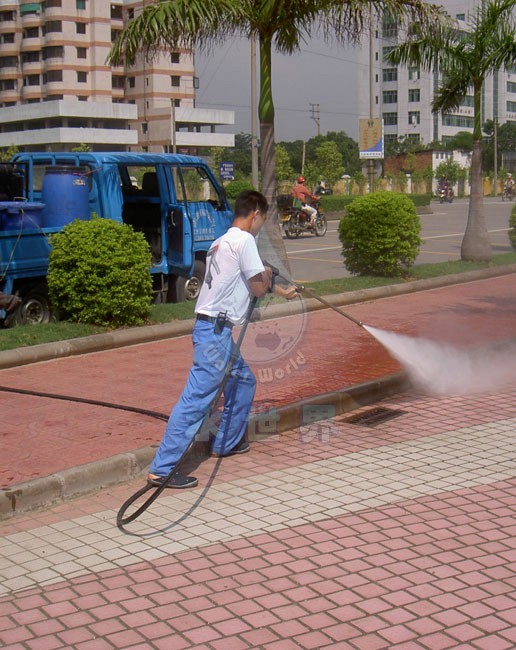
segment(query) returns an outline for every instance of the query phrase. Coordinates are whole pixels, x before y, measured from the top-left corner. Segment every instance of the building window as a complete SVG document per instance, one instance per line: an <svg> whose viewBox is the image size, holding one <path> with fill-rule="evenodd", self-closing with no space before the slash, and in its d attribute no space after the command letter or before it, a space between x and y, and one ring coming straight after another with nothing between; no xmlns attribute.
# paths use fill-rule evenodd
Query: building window
<svg viewBox="0 0 516 650"><path fill-rule="evenodd" d="M176 64L180 63L180 53L178 52L172 52L171 55L171 63Z"/></svg>
<svg viewBox="0 0 516 650"><path fill-rule="evenodd" d="M123 18L122 5L120 4L111 4L111 19L120 20L124 19Z"/></svg>
<svg viewBox="0 0 516 650"><path fill-rule="evenodd" d="M40 53L37 51L29 51L31 52L26 52L22 53L22 63L32 63L39 62L40 60Z"/></svg>
<svg viewBox="0 0 516 650"><path fill-rule="evenodd" d="M386 104L393 103L397 103L397 93L396 89L391 91L383 91L383 103Z"/></svg>
<svg viewBox="0 0 516 650"><path fill-rule="evenodd" d="M465 13L460 13L455 15L457 20L465 21Z"/></svg>
<svg viewBox="0 0 516 650"><path fill-rule="evenodd" d="M86 59L87 57L87 48L83 47L77 47L77 58L82 59Z"/></svg>
<svg viewBox="0 0 516 650"><path fill-rule="evenodd" d="M394 48L394 46L386 46L382 48L382 56L385 61L385 59L387 54L389 54Z"/></svg>
<svg viewBox="0 0 516 650"><path fill-rule="evenodd" d="M125 77L123 76L117 75L113 75L112 78L112 88L115 89L124 89L125 87Z"/></svg>
<svg viewBox="0 0 516 650"><path fill-rule="evenodd" d="M0 80L0 91L9 90L16 90L17 88L17 83L15 79L7 79L3 80Z"/></svg>
<svg viewBox="0 0 516 650"><path fill-rule="evenodd" d="M111 42L114 43L119 35L120 33L121 35L122 30L111 29Z"/></svg>
<svg viewBox="0 0 516 650"><path fill-rule="evenodd" d="M147 134L148 132L148 124L147 122L143 122L142 125L142 132L143 134Z"/></svg>
<svg viewBox="0 0 516 650"><path fill-rule="evenodd" d="M418 143L420 140L420 134L416 134L412 133L413 134L407 134L407 136L406 136L408 140L414 143Z"/></svg>
<svg viewBox="0 0 516 650"><path fill-rule="evenodd" d="M384 37L389 38L394 38L397 36L398 32L396 17L388 11L385 11L383 16L382 33Z"/></svg>
<svg viewBox="0 0 516 650"><path fill-rule="evenodd" d="M460 102L460 106L465 107L469 107L473 108L474 106L474 97L470 95L466 95Z"/></svg>
<svg viewBox="0 0 516 650"><path fill-rule="evenodd" d="M39 27L29 27L23 31L23 38L38 38L39 36Z"/></svg>
<svg viewBox="0 0 516 650"><path fill-rule="evenodd" d="M1 11L0 14L0 22L7 22L14 21L16 18L16 12L14 11Z"/></svg>
<svg viewBox="0 0 516 650"><path fill-rule="evenodd" d="M419 102L420 100L420 89L409 89L408 92L408 101L411 102Z"/></svg>
<svg viewBox="0 0 516 650"><path fill-rule="evenodd" d="M64 58L64 46L47 46L42 49L42 57L44 61L51 58Z"/></svg>
<svg viewBox="0 0 516 650"><path fill-rule="evenodd" d="M40 84L40 78L39 74L35 74L33 75L29 75L25 77L24 78L24 86L39 86Z"/></svg>
<svg viewBox="0 0 516 650"><path fill-rule="evenodd" d="M46 0L45 3L45 7L50 8L61 8L62 6L62 0ZM36 3L39 4L41 3Z"/></svg>
<svg viewBox="0 0 516 650"><path fill-rule="evenodd" d="M2 43L7 44L13 44L15 41L15 34L13 33L7 33L2 35Z"/></svg>
<svg viewBox="0 0 516 650"><path fill-rule="evenodd" d="M443 115L442 120L443 127L444 126L462 127L469 128L474 128L474 121L473 117L457 115Z"/></svg>
<svg viewBox="0 0 516 650"><path fill-rule="evenodd" d="M516 112L516 101L507 101L507 103L506 107L508 112Z"/></svg>
<svg viewBox="0 0 516 650"><path fill-rule="evenodd" d="M129 88L135 88L135 77L133 76L128 78L128 82Z"/></svg>
<svg viewBox="0 0 516 650"><path fill-rule="evenodd" d="M383 113L384 125L388 126L391 125L397 125L398 123L398 116L397 112L385 112Z"/></svg>
<svg viewBox="0 0 516 650"><path fill-rule="evenodd" d="M78 101L88 101L88 96L79 96L77 97Z"/></svg>
<svg viewBox="0 0 516 650"><path fill-rule="evenodd" d="M172 75L171 78L171 83L172 87L179 87L180 85L180 76L174 75Z"/></svg>
<svg viewBox="0 0 516 650"><path fill-rule="evenodd" d="M45 84L51 82L62 82L63 80L63 74L62 70L52 70L43 74L43 83Z"/></svg>
<svg viewBox="0 0 516 650"><path fill-rule="evenodd" d="M86 0L76 0L76 9L81 10L87 9L86 8Z"/></svg>
<svg viewBox="0 0 516 650"><path fill-rule="evenodd" d="M516 93L516 82L507 81L507 92Z"/></svg>
<svg viewBox="0 0 516 650"><path fill-rule="evenodd" d="M44 33L62 32L62 21L47 21L49 22L45 23L44 29Z"/></svg>
<svg viewBox="0 0 516 650"><path fill-rule="evenodd" d="M130 20L134 19L134 10L135 9L132 8L128 9L127 16L128 20Z"/></svg>
<svg viewBox="0 0 516 650"><path fill-rule="evenodd" d="M415 81L420 79L420 69L417 67L409 67L408 70L408 79L411 81Z"/></svg>
<svg viewBox="0 0 516 650"><path fill-rule="evenodd" d="M18 67L18 57L14 56L2 56L4 57L0 57L0 68L14 67Z"/></svg>
<svg viewBox="0 0 516 650"><path fill-rule="evenodd" d="M86 23L82 22L77 22L76 25L76 33L79 34L86 34Z"/></svg>
<svg viewBox="0 0 516 650"><path fill-rule="evenodd" d="M87 72L83 71L78 71L77 74L77 82L82 83L86 83L87 81Z"/></svg>
<svg viewBox="0 0 516 650"><path fill-rule="evenodd" d="M418 111L409 111L408 114L408 123L413 126L419 125L420 123L420 112Z"/></svg>
<svg viewBox="0 0 516 650"><path fill-rule="evenodd" d="M171 105L174 105L176 107L180 107L181 104L181 100L177 98L173 98L172 100L171 98Z"/></svg>
<svg viewBox="0 0 516 650"><path fill-rule="evenodd" d="M397 68L384 68L382 72L382 78L383 82L396 81L397 81Z"/></svg>

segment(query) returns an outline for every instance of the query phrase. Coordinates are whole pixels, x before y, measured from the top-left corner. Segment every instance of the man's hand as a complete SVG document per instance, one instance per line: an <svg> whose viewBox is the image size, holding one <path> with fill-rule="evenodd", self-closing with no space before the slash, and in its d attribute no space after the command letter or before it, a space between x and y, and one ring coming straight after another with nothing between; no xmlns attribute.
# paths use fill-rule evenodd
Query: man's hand
<svg viewBox="0 0 516 650"><path fill-rule="evenodd" d="M280 285L276 285L274 289L274 294L284 298L287 300L291 300L297 297L299 293L297 289L294 285L290 285L287 287L281 287Z"/></svg>

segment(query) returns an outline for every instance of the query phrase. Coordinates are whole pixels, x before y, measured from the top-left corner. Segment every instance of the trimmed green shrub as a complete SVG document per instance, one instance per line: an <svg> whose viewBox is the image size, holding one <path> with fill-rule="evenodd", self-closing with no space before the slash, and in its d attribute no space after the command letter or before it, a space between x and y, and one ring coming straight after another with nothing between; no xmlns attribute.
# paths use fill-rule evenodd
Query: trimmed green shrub
<svg viewBox="0 0 516 650"><path fill-rule="evenodd" d="M419 234L421 226L414 204L409 198L402 194L387 192L379 192L356 198L348 207L346 216L339 222L339 238L343 245L344 264L351 273L359 275L367 274L388 277L400 276L413 264L418 254L421 241Z"/></svg>
<svg viewBox="0 0 516 650"><path fill-rule="evenodd" d="M229 182L224 188L227 196L230 200L234 201L241 191L247 190L254 189L252 183L248 180L241 179L243 180L234 180Z"/></svg>
<svg viewBox="0 0 516 650"><path fill-rule="evenodd" d="M150 273L151 257L149 246L142 233L135 232L132 227L109 219L95 218L89 221L77 220L67 225L58 233L51 235L51 250L48 277L49 293L54 304L66 318L79 322L112 327L142 324L149 313L152 294L152 282Z"/></svg>
<svg viewBox="0 0 516 650"><path fill-rule="evenodd" d="M511 211L509 219L509 238L514 249L516 249L516 205L514 205Z"/></svg>
<svg viewBox="0 0 516 650"><path fill-rule="evenodd" d="M333 212L344 211L347 207L354 199L356 197L345 195L332 194L334 195L325 195L321 196L321 202L320 204L323 212Z"/></svg>

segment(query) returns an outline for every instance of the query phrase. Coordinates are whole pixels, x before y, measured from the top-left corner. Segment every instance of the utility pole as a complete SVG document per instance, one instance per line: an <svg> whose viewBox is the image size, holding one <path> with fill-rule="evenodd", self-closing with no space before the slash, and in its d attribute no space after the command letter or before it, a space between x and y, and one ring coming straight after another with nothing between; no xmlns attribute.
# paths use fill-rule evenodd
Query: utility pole
<svg viewBox="0 0 516 650"><path fill-rule="evenodd" d="M374 57L373 22L373 5L370 3L369 30L369 101L369 118L374 119L374 76L373 61ZM375 164L373 160L369 158L368 165L369 192L373 194L374 188L374 168Z"/></svg>
<svg viewBox="0 0 516 650"><path fill-rule="evenodd" d="M497 140L498 120L496 116L493 121L494 130L493 131L493 137L494 159L493 187L493 193L492 191L493 196L497 196L498 173L497 150L498 146L497 145Z"/></svg>
<svg viewBox="0 0 516 650"><path fill-rule="evenodd" d="M316 122L317 128L317 134L319 137L320 133L320 104L314 104L310 103L309 105L310 107L311 113L310 117Z"/></svg>
<svg viewBox="0 0 516 650"><path fill-rule="evenodd" d="M251 34L251 120L251 152L252 174L252 183L255 189L259 191L258 158L257 113L256 73L256 38L254 34Z"/></svg>

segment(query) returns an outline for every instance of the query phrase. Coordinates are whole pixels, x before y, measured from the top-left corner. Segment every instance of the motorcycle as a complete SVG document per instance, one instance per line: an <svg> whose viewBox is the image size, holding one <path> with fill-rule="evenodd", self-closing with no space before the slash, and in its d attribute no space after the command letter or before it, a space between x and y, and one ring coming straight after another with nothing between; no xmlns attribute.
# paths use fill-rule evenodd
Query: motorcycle
<svg viewBox="0 0 516 650"><path fill-rule="evenodd" d="M309 232L319 237L325 236L327 229L327 220L325 216L320 210L317 203L313 206L318 211L313 226L309 216L299 208L291 207L287 209L283 208L281 211L281 220L285 234L288 239L293 239L297 238L304 232Z"/></svg>
<svg viewBox="0 0 516 650"><path fill-rule="evenodd" d="M438 193L439 202L442 203L446 202L451 203L453 202L454 195L453 188L444 186L439 188Z"/></svg>
<svg viewBox="0 0 516 650"><path fill-rule="evenodd" d="M502 201L509 200L507 201L512 201L513 195L513 187L508 185L505 185L502 194Z"/></svg>

